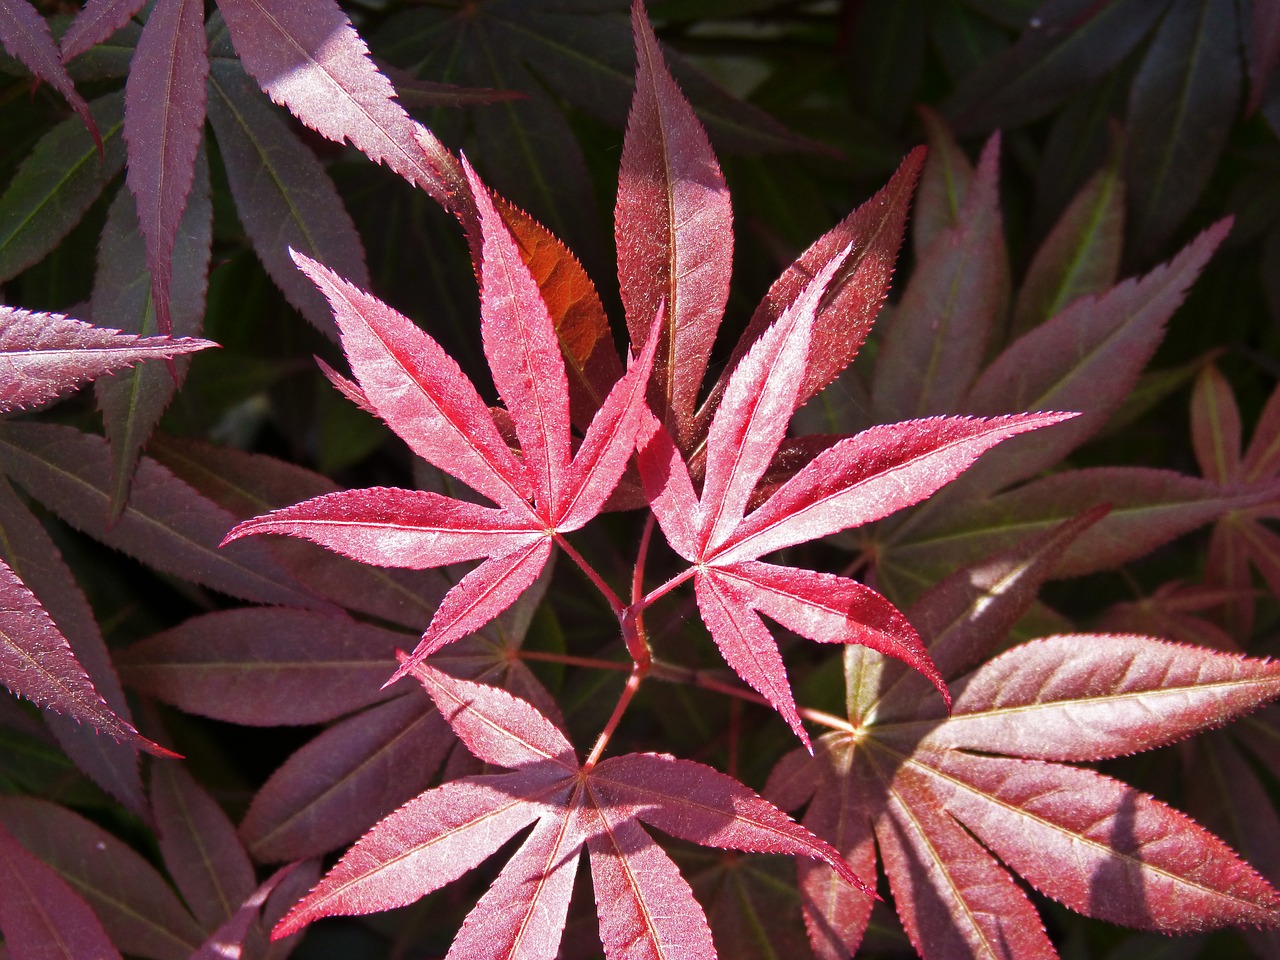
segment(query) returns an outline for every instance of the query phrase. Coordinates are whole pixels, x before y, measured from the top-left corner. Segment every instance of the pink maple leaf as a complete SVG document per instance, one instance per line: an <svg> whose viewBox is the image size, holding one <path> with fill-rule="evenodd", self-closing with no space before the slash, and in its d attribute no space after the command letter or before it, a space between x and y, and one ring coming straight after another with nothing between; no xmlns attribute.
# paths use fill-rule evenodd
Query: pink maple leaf
<svg viewBox="0 0 1280 960"><path fill-rule="evenodd" d="M567 547L562 534L582 527L601 510L629 462L644 410L644 393L658 338L654 337L600 405L575 452L572 447L567 376L554 325L537 286L486 189L468 166L466 172L477 201L484 240L482 279L482 329L485 352L499 393L507 406L521 449L512 450L477 390L435 340L403 316L308 258L295 253L295 260L331 302L349 361L367 403L422 457L497 504L491 507L423 491L381 488L332 493L241 523L229 533L224 543L252 533L280 533L308 539L366 563L424 569L483 558L482 562L446 594L415 652L393 679L439 648L478 629L509 606L533 582L548 561L553 541Z"/></svg>

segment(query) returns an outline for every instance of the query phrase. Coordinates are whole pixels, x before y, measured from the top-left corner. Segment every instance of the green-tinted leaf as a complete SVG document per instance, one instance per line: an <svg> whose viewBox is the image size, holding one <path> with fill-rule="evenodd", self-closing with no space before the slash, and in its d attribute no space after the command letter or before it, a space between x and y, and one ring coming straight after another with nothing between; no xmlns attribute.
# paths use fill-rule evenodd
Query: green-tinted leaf
<svg viewBox="0 0 1280 960"><path fill-rule="evenodd" d="M1063 0L1043 6L1029 21L1017 43L973 73L948 99L945 111L963 134L1019 125L1043 115L1082 87L1104 75L1144 38L1166 6L1167 0L1116 0L1102 4L1094 0Z"/></svg>
<svg viewBox="0 0 1280 960"><path fill-rule="evenodd" d="M95 391L112 453L111 517L118 518L128 496L129 486L142 448L185 377L191 362L186 358L176 358L171 371L157 364L141 365L95 383ZM135 333L152 335L158 331L150 274L145 265L145 245L138 228L134 199L129 191L121 189L113 203L102 236L91 308L96 323ZM174 336L197 336L202 332L212 236L212 208L207 160L202 146L197 155L193 182L172 253L173 272L169 309Z"/></svg>
<svg viewBox="0 0 1280 960"><path fill-rule="evenodd" d="M123 167L125 152L121 136L123 124L123 95L112 94L93 101L90 108L103 140L102 156L79 118L68 118L44 136L21 166L0 199L0 280L7 280L43 258L77 223L101 193L107 182Z"/></svg>
<svg viewBox="0 0 1280 960"><path fill-rule="evenodd" d="M1130 91L1125 171L1130 190L1132 216L1131 255L1140 264L1156 256L1196 202L1217 163L1239 103L1242 83L1236 5L1230 0L1175 0L1151 45ZM1139 6L1157 7L1149 2Z"/></svg>
<svg viewBox="0 0 1280 960"><path fill-rule="evenodd" d="M1117 278L1123 244L1124 208L1124 188L1119 176L1118 155L1113 162L1093 176L1075 197L1037 251L1029 267L1015 304L1013 326L1015 333L1021 333L1054 315L1081 296L1102 292L1114 284Z"/></svg>
<svg viewBox="0 0 1280 960"><path fill-rule="evenodd" d="M232 58L217 58L209 73L209 119L213 126L242 224L264 266L292 304L316 327L333 338L337 333L328 304L310 281L298 271L287 253L290 247L324 263L363 289L370 285L361 240L331 180L315 156L287 127L282 116Z"/></svg>

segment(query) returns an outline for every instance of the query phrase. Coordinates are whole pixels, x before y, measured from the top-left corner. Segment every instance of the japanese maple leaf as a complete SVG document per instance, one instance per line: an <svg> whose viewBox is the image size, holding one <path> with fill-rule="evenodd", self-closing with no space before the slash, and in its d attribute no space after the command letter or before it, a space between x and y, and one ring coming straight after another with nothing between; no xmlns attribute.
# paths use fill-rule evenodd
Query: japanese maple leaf
<svg viewBox="0 0 1280 960"><path fill-rule="evenodd" d="M496 503L494 508L423 491L380 488L332 493L241 523L229 533L224 543L249 534L269 532L304 537L368 564L425 568L485 558L446 594L411 659L395 676L448 643L476 630L510 605L535 580L563 533L578 529L597 514L616 485L631 456L644 409L643 397L658 338L654 338L601 404L574 453L571 440L567 376L552 320L535 282L485 188L467 166L484 236L481 323L485 354L519 442L518 452L509 446L475 387L429 335L381 302L300 254L294 258L329 299L364 400L422 457Z"/></svg>
<svg viewBox="0 0 1280 960"><path fill-rule="evenodd" d="M734 779L703 765L661 754L629 754L580 764L566 735L528 703L499 689L451 677L424 663L411 668L466 747L479 759L511 772L464 777L423 793L372 828L273 931L273 937L286 936L320 917L337 914L363 914L406 905L468 872L532 822L533 830L465 921L447 956L466 959L547 960L556 956L582 847L589 851L602 940L608 958L679 957L683 960L707 960L716 956L705 916L676 866L641 826L642 821L678 838L707 846L816 858L827 864L865 899L875 896L855 878L834 850Z"/></svg>
<svg viewBox="0 0 1280 960"><path fill-rule="evenodd" d="M821 737L813 757L797 750L779 762L764 793L788 810L809 803L804 823L837 846L858 873L869 877L879 852L905 931L922 957L1056 958L1033 905L1009 872L1074 910L1109 921L1168 933L1198 931L1228 924L1280 923L1280 895L1217 837L1145 793L1075 763L1114 757L1164 745L1248 711L1280 694L1280 664L1133 635L1074 635L1043 638L1021 644L953 682L954 710L945 718L918 678L862 646L846 648L847 728ZM1095 517L1081 517L975 567L959 570L924 595L909 611L942 673L951 679L985 658L1032 601L1064 551ZM802 866L800 879L810 941L821 960L850 957L867 929L868 905L846 895L831 875Z"/></svg>
<svg viewBox="0 0 1280 960"><path fill-rule="evenodd" d="M730 379L707 435L705 477L700 495L695 493L689 471L669 434L651 413L640 437L640 471L651 505L672 548L690 564L701 615L728 664L779 711L803 742L809 743L797 713L776 643L760 619L760 612L799 634L823 642L860 643L903 660L929 677L949 703L947 691L913 629L893 605L868 587L842 576L760 562L762 555L880 518L925 498L961 472L985 450L1010 436L1067 419L1071 414L1049 413L990 418L934 418L878 427L836 442L774 491L760 506L744 517L752 495L778 449L804 384L814 317L830 283L848 256L848 251L831 259L742 359Z"/></svg>
<svg viewBox="0 0 1280 960"><path fill-rule="evenodd" d="M1280 480L1280 388L1273 393L1266 404L1247 449L1242 452L1241 416L1229 384L1215 366L1209 366L1199 375L1192 400L1192 438L1195 455L1204 477L1227 488L1240 484L1261 484ZM1211 582L1234 592L1227 606L1229 627L1240 644L1247 643L1253 622L1254 602L1250 565L1258 570L1272 592L1280 596L1280 535L1263 521L1280 519L1280 489L1275 494L1257 506L1231 511L1219 520L1213 530L1206 572Z"/></svg>
<svg viewBox="0 0 1280 960"><path fill-rule="evenodd" d="M31 409L67 393L90 380L149 358L168 358L214 346L210 341L184 338L140 337L93 325L61 315L0 306L0 413ZM105 702L56 622L16 571L13 551L31 547L29 539L9 528L5 530L7 564L0 560L0 683L16 694L89 725L123 743L163 755L170 753L143 737Z"/></svg>
<svg viewBox="0 0 1280 960"><path fill-rule="evenodd" d="M60 314L35 312L0 305L0 413L32 408L70 392L82 384L99 376L121 370L148 358L168 358L216 346L210 341L192 338L143 337L89 324Z"/></svg>

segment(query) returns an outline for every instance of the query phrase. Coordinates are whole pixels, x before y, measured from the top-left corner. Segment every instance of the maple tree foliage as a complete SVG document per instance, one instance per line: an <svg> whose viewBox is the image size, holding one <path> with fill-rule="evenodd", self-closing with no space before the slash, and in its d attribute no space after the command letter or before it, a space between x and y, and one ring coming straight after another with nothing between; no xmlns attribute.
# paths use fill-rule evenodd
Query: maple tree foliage
<svg viewBox="0 0 1280 960"><path fill-rule="evenodd" d="M24 0L0 0L1 68L51 88L39 101L10 91L0 118L24 100L65 117L46 131L14 127L33 146L0 199L0 278L35 301L47 277L73 275L92 325L55 313L0 307L0 449L0 682L31 703L0 702L0 955L283 959L320 918L402 908L448 884L432 950L458 929L449 957L738 957L875 952L874 935L923 956L1056 957L1029 888L1085 915L1164 934L1238 926L1262 957L1280 950L1280 817L1273 802L1280 682L1273 654L1277 395L1234 390L1204 355L1175 370L1146 371L1185 297L1233 226L1197 214L1198 235L1179 229L1221 150L1247 72L1251 112L1280 117L1268 85L1280 52L1274 5L1206 0L1045 4L1018 40L1008 4L865 4L847 14L853 85L881 91L866 115L895 133L882 141L857 116L821 122L838 158L719 89L655 33L641 0L572 6L510 0L346 11L334 0L88 0L76 16L48 21ZM812 150L815 164L868 169L884 187L791 261L739 328L730 316L766 256L779 266L835 216L792 170L761 191L761 167L731 151ZM1203 476L1142 466L1085 466L1145 410L1194 378L1191 455ZM596 291L603 249L579 127L624 123L613 223L618 287ZM247 251L315 334L320 370L341 396L304 397L288 325L262 325L237 250ZM275 767L209 774L221 732L192 717L259 728ZM1001 151L1033 161L1043 133L1015 129L1080 88L1035 162L1036 198L1001 209L1020 183L1000 175ZM954 89L949 102L905 125L926 24ZM808 42L752 95L812 130L793 91L812 77ZM1134 560L1208 523L1207 558L1160 582ZM1123 568L1136 601L1116 602L1100 579L1060 613L1047 581ZM324 138L389 169L414 199L365 185ZM663 5L663 35L699 48L697 4ZM479 349L443 275L453 256L470 306L479 282ZM1117 757L1176 743L1130 787ZM885 304L911 208L912 272ZM785 188L786 230L766 224L760 197ZM986 133L1005 122L972 164L952 131ZM1127 86L1127 138L1098 131ZM417 459L365 458L388 436L382 422ZM585 849L596 908L570 897ZM631 344L620 359L605 304L618 302ZM207 311L227 349L196 360ZM96 233L96 269L66 266ZM58 400L92 380L98 408ZM1236 237L1263 229L1266 212L1239 218ZM429 200L456 234L423 226ZM323 879L317 858L355 842ZM386 948L414 951L412 919ZM878 24L908 44L867 45ZM879 315L874 351L850 368ZM351 489L296 463L314 459ZM1241 427L1261 407L1248 449Z"/></svg>
<svg viewBox="0 0 1280 960"><path fill-rule="evenodd" d="M1280 894L1215 836L1159 801L1104 775L1060 762L1095 760L1151 749L1253 709L1274 696L1280 675L1272 662L1131 635L1065 635L1027 641L984 663L994 646L1031 604L1038 588L1068 545L1099 518L1085 515L941 581L907 611L956 694L951 716L942 716L914 679L863 648L849 648L845 661L848 727L823 735L812 757L796 752L780 761L765 792L787 810L808 804L804 823L833 842L863 877L875 871L877 848L905 930L922 957L969 954L1009 957L1057 957L1031 902L1008 874L1016 871L1037 890L1075 910L1123 924L1170 933L1196 931L1233 923L1274 924L1280 913ZM822 870L800 869L810 943L819 958L849 957L865 934L870 905L849 895Z"/></svg>

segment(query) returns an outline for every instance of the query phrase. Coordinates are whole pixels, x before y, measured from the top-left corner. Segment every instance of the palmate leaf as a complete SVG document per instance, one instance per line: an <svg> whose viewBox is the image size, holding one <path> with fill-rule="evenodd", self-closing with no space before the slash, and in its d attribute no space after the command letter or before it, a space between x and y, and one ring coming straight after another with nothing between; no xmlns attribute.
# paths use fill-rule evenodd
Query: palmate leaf
<svg viewBox="0 0 1280 960"><path fill-rule="evenodd" d="M193 338L145 337L105 327L98 327L66 316L0 306L0 413L35 407L70 392L87 381L128 367L145 359L165 359L215 346L213 342Z"/></svg>
<svg viewBox="0 0 1280 960"><path fill-rule="evenodd" d="M878 846L900 916L917 951L926 958L963 954L1010 958L1057 957L1034 909L1008 873L1017 872L1036 889L1080 912L1127 925L1168 932L1186 932L1235 923L1273 924L1280 920L1280 896L1215 836L1149 796L1095 772L1057 762L1102 759L1159 746L1227 721L1280 694L1280 667L1272 663L1135 636L1075 635L1023 643L953 683L953 716L941 717L935 700L922 698L873 652L851 647L845 660L851 729L822 737L812 759L798 751L782 760L765 793L790 810L810 801L805 822L862 869ZM1080 521L1047 540L1031 541L994 565L997 581L962 569L911 608L949 677L1002 641L1005 629L1027 608L1064 547L1083 530ZM801 870L810 936L819 957L849 957L862 938L868 913L819 867ZM1011 577L1024 581L1018 589L991 589ZM942 651L962 647L969 653L957 661Z"/></svg>
<svg viewBox="0 0 1280 960"><path fill-rule="evenodd" d="M239 829L242 839L257 861L277 862L322 854L356 839L375 822L427 787L455 741L431 700L416 686L408 690L380 691L380 687L396 662L387 631L372 643L382 661L365 669L363 689L353 690L350 681L327 683L314 673L332 673L322 660L319 671L293 670L266 661L251 647L241 648L236 666L242 675L283 669L304 700L321 701L332 692L348 694L327 711L319 704L311 713L334 715L354 708L355 693L365 702L395 694L395 698L339 720L288 758L257 792ZM499 686L536 705L547 717L560 717L555 700L516 655L534 609L540 604L549 576L545 575L508 610L476 635L468 637L436 655L432 662L456 676ZM202 685L211 714L240 724L263 718L264 706L246 706L244 696L228 697L230 709L213 702L219 686L216 675ZM276 712L283 716L292 704L281 701ZM321 641L320 658L335 645ZM373 629L366 626L360 633L368 641ZM183 661L190 663L204 652L194 652ZM399 634L400 646L414 638ZM237 694L252 694L241 684Z"/></svg>
<svg viewBox="0 0 1280 960"><path fill-rule="evenodd" d="M1247 450L1243 446L1240 414L1230 385L1214 365L1206 366L1196 381L1191 405L1191 430L1193 447L1200 470L1207 480L1227 487L1243 483L1275 485L1280 476L1280 389L1274 391L1266 404ZM1251 506L1230 511L1216 523L1212 535L1206 573L1210 583L1232 592L1226 608L1226 623L1238 643L1247 644L1253 623L1255 602L1251 566L1261 574L1272 592L1280 592L1280 537L1265 521L1280 516L1280 487L1272 495Z"/></svg>
<svg viewBox="0 0 1280 960"><path fill-rule="evenodd" d="M410 663L483 626L517 599L545 566L554 536L580 528L599 512L627 466L644 408L643 395L659 339L654 337L605 399L571 458L568 383L556 329L535 281L486 189L467 167L483 230L482 327L486 356L522 447L519 456L508 447L486 405L458 367L426 333L379 301L302 256L295 259L330 299L359 388L371 406L418 454L501 506L495 509L427 492L378 488L329 494L236 526L224 543L261 531L306 538L363 562L421 569L486 558L445 596Z"/></svg>
<svg viewBox="0 0 1280 960"><path fill-rule="evenodd" d="M1070 415L1046 414L991 419L939 418L880 427L836 442L774 491L758 508L744 517L751 495L775 455L798 399L815 312L850 248L843 255L829 261L767 333L760 337L734 371L708 432L705 480L699 497L669 434L652 416L640 436L640 472L652 507L672 548L691 564L700 611L724 657L739 675L777 708L803 742L809 743L791 694L777 646L759 618L759 612L809 638L825 642L860 643L899 658L929 676L946 699L948 695L913 629L883 597L858 583L839 576L757 562L762 555L877 519L925 498L965 469L984 451L1012 435L1059 422Z"/></svg>
<svg viewBox="0 0 1280 960"><path fill-rule="evenodd" d="M371 912L407 904L463 875L530 822L538 824L467 920L451 948L450 957L551 958L556 954L581 849L589 848L602 940L609 958L668 956L714 958L715 953L702 911L675 866L639 824L643 821L677 837L707 846L821 858L849 883L869 894L831 849L736 781L703 765L655 754L629 754L580 767L571 745L560 730L529 704L495 688L454 679L422 663L412 670L468 749L480 759L512 772L462 778L418 796L372 829L283 921L273 935L285 935L325 915Z"/></svg>

